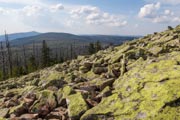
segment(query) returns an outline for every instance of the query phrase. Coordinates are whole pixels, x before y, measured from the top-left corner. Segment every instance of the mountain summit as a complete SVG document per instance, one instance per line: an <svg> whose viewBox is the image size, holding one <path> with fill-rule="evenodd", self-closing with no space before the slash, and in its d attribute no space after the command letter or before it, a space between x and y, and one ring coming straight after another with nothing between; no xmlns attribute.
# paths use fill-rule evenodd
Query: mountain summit
<svg viewBox="0 0 180 120"><path fill-rule="evenodd" d="M150 120L160 120L164 119L171 120L176 120L180 119L179 113L180 105L180 29L180 25L175 28L170 28L167 30L159 33L155 33L136 40L125 43L122 45L117 47L104 50L90 56L80 56L74 60L65 62L30 74L19 78L14 78L0 82L0 91L1 89L0 98L0 115L2 118L27 119L36 119L40 118L44 119L73 120L136 120L141 119Z"/></svg>
<svg viewBox="0 0 180 120"><path fill-rule="evenodd" d="M29 32L16 33L10 34L8 36L10 41L11 40L18 39L28 37L39 35L40 33L33 31ZM4 41L5 40L4 35L0 35L0 41Z"/></svg>

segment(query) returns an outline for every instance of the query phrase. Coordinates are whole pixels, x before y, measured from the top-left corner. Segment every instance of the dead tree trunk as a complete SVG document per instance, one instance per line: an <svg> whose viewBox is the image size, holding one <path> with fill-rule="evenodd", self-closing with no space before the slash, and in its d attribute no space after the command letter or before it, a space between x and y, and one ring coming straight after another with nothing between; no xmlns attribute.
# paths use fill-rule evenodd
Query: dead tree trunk
<svg viewBox="0 0 180 120"><path fill-rule="evenodd" d="M23 55L24 65L24 69L26 75L28 72L28 68L26 58L26 52L24 44L23 47Z"/></svg>
<svg viewBox="0 0 180 120"><path fill-rule="evenodd" d="M73 47L71 43L70 48L70 58L72 61L73 57Z"/></svg>
<svg viewBox="0 0 180 120"><path fill-rule="evenodd" d="M12 56L10 44L8 37L7 33L6 35L6 30L5 33L5 38L7 51L8 64L9 68L9 74L11 78L12 76L12 66L13 68L12 63Z"/></svg>
<svg viewBox="0 0 180 120"><path fill-rule="evenodd" d="M16 53L16 58L15 63L17 71L16 72L16 76L19 77L21 75L20 70L21 65L20 65L18 52L17 50L16 52L15 55Z"/></svg>
<svg viewBox="0 0 180 120"><path fill-rule="evenodd" d="M7 76L6 74L5 67L5 52L3 47L3 43L1 41L1 51L2 65L2 79L5 80Z"/></svg>

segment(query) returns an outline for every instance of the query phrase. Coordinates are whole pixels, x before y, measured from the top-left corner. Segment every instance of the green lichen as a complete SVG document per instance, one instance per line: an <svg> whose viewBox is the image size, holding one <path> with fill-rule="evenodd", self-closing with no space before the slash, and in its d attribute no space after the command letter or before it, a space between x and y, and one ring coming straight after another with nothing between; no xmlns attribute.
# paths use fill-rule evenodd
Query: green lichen
<svg viewBox="0 0 180 120"><path fill-rule="evenodd" d="M67 97L68 101L68 105L69 115L71 118L71 119L76 120L78 120L83 113L88 110L88 107L85 101L84 100L82 95L80 94L82 93L78 93L71 95Z"/></svg>
<svg viewBox="0 0 180 120"><path fill-rule="evenodd" d="M9 114L12 114L13 113L18 116L26 112L27 109L24 102L21 102L18 106L12 107L9 112Z"/></svg>
<svg viewBox="0 0 180 120"><path fill-rule="evenodd" d="M149 117L150 119L159 120L164 120L162 119L171 120L179 120L180 118L180 113L179 115L180 111L180 107L166 107L163 111L159 112L159 114L153 117Z"/></svg>
<svg viewBox="0 0 180 120"><path fill-rule="evenodd" d="M3 117L7 117L7 116L9 112L9 108L2 108L4 109L0 109L0 118Z"/></svg>
<svg viewBox="0 0 180 120"><path fill-rule="evenodd" d="M49 105L50 109L51 110L55 108L57 106L55 94L53 91L48 90L44 90L38 93L37 94L37 99L34 103L31 108L31 112L38 112L41 108L41 107L45 105Z"/></svg>
<svg viewBox="0 0 180 120"><path fill-rule="evenodd" d="M75 92L74 91L70 86L66 86L60 91L62 91L64 98L65 98Z"/></svg>
<svg viewBox="0 0 180 120"><path fill-rule="evenodd" d="M86 112L81 118L81 120L85 120L90 117L91 120L95 120L98 119L98 115L104 115L108 117L108 115L113 114L111 115L116 114L118 113L116 113L118 109L119 109L119 110L123 108L123 105L118 96L118 94L113 94L113 95L107 98L102 100L101 103L98 104L98 106L94 107Z"/></svg>
<svg viewBox="0 0 180 120"><path fill-rule="evenodd" d="M44 88L46 88L50 86L55 86L59 87L63 85L62 74L58 72L53 72L51 73L47 76L40 78L42 80L37 84L40 86Z"/></svg>
<svg viewBox="0 0 180 120"><path fill-rule="evenodd" d="M0 120L7 120L9 119L1 118L0 116Z"/></svg>
<svg viewBox="0 0 180 120"><path fill-rule="evenodd" d="M164 50L162 49L164 48L157 46L155 46L149 49L149 50L152 54L157 55Z"/></svg>
<svg viewBox="0 0 180 120"><path fill-rule="evenodd" d="M180 67L178 63L180 60L180 56L179 52L173 52L166 56L160 57L153 62L148 62L151 60L140 60L140 65L139 62L134 63L133 67L127 72L117 80L113 84L115 89L110 97L105 98L95 107L87 111L80 119L85 120L88 118L95 120L101 118L103 114L105 118L114 117L112 118L116 120L131 119L150 119L158 116L160 112L164 107L168 103L175 100L180 97L180 87L179 89L180 81ZM178 118L177 112L169 116L168 118ZM173 117L174 114L177 117Z"/></svg>

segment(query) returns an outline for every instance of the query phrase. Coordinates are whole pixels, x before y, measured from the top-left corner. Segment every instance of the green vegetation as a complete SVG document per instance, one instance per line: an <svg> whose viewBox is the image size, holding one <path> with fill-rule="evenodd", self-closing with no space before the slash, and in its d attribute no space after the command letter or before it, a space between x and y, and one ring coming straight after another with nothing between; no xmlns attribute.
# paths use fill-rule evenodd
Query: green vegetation
<svg viewBox="0 0 180 120"><path fill-rule="evenodd" d="M44 68L49 66L50 64L50 60L51 62L50 58L51 60L50 55L50 50L47 45L45 40L44 39L42 44L42 48L41 52L42 50L41 63L41 68Z"/></svg>
<svg viewBox="0 0 180 120"><path fill-rule="evenodd" d="M89 54L93 54L99 51L100 50L102 50L102 46L100 42L98 41L95 43L90 43L89 45L89 49L88 47Z"/></svg>

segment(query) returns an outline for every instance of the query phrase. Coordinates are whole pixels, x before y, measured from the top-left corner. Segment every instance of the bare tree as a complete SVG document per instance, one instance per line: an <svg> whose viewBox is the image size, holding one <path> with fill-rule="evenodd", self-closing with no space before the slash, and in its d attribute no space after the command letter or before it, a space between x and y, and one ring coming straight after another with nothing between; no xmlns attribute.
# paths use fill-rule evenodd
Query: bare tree
<svg viewBox="0 0 180 120"><path fill-rule="evenodd" d="M5 65L5 52L3 46L3 42L1 42L1 51L2 65L2 79L5 80L7 76L6 74Z"/></svg>
<svg viewBox="0 0 180 120"><path fill-rule="evenodd" d="M24 70L27 75L28 72L28 68L26 58L26 50L24 44L23 46L23 55L24 65L24 69L26 70Z"/></svg>
<svg viewBox="0 0 180 120"><path fill-rule="evenodd" d="M5 37L6 45L7 53L8 63L10 76L11 78L12 74L12 66L13 68L12 63L12 56L10 43L8 38L8 34L7 36L6 32L5 30Z"/></svg>
<svg viewBox="0 0 180 120"><path fill-rule="evenodd" d="M36 50L35 45L35 41L33 41L33 55L36 62Z"/></svg>
<svg viewBox="0 0 180 120"><path fill-rule="evenodd" d="M70 48L70 58L72 61L73 57L73 47L71 43Z"/></svg>
<svg viewBox="0 0 180 120"><path fill-rule="evenodd" d="M19 60L18 50L17 52L16 50L15 55L16 53L15 64L15 68L14 66L15 70L16 71L12 71L15 72L15 76L18 76L18 78L21 74L20 68L21 66Z"/></svg>

